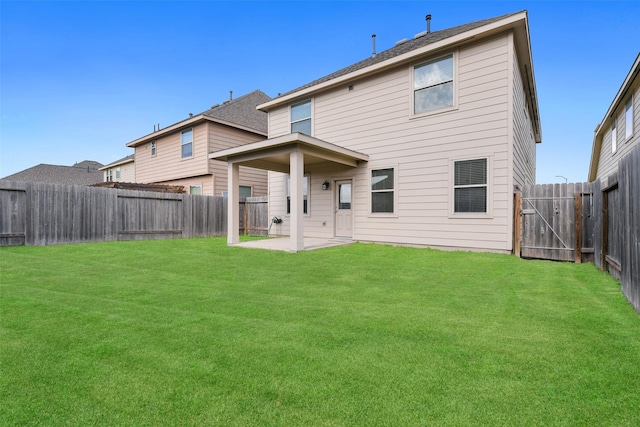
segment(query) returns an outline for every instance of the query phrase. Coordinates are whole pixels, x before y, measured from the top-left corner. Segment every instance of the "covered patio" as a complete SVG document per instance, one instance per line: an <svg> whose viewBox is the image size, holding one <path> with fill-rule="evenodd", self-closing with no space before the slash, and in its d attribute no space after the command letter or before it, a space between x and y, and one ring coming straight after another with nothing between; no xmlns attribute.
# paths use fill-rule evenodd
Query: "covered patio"
<svg viewBox="0 0 640 427"><path fill-rule="evenodd" d="M350 150L301 133L293 133L208 154L210 159L225 161L228 165L228 237L227 241L229 245L239 245L239 166L245 166L290 174L290 197L291 201L289 246L288 250L294 252L305 250L303 199L303 185L304 173L329 163L345 168L356 168L360 163L369 161L368 155Z"/></svg>

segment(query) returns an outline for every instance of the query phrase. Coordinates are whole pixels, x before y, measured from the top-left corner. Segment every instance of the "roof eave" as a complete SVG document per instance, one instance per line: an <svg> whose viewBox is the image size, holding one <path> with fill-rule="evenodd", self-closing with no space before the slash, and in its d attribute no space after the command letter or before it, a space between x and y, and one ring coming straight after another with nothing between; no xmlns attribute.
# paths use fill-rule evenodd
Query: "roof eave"
<svg viewBox="0 0 640 427"><path fill-rule="evenodd" d="M640 53L638 53L637 57L610 105L601 122L596 128L594 132L594 138L592 146L592 151L589 168L588 179L591 182L596 180L602 146L602 134L611 120L613 114L628 91L637 75L640 74Z"/></svg>
<svg viewBox="0 0 640 427"><path fill-rule="evenodd" d="M344 84L349 81L365 76L376 73L389 67L399 65L412 60L417 57L462 43L480 36L487 36L511 28L516 28L521 21L526 23L527 14L524 11L505 18L459 34L444 39L413 50L386 60L318 84L274 99L268 102L258 105L256 108L263 111L267 111L301 97L308 96L312 94L340 84ZM528 28L527 30L527 41L528 39Z"/></svg>
<svg viewBox="0 0 640 427"><path fill-rule="evenodd" d="M267 132L241 125L231 122L208 116L204 114L199 114L199 115L186 119L155 132L142 137L126 144L127 147L136 147L152 140L156 139L184 128L195 125L201 122L206 122L206 121L220 124L267 137Z"/></svg>
<svg viewBox="0 0 640 427"><path fill-rule="evenodd" d="M98 169L100 171L106 170L110 168L123 165L129 163L134 163L134 158L132 158L118 162L113 163L105 166Z"/></svg>

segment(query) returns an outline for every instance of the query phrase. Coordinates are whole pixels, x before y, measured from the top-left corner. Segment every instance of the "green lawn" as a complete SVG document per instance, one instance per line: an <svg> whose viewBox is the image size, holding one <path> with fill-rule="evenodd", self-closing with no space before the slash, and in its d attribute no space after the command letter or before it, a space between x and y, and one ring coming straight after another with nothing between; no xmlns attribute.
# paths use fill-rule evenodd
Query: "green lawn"
<svg viewBox="0 0 640 427"><path fill-rule="evenodd" d="M640 425L640 317L623 298L618 283L592 266L521 260L511 256L358 244L295 254L227 247L224 238L1 248L0 425L254 426L497 425Z"/></svg>

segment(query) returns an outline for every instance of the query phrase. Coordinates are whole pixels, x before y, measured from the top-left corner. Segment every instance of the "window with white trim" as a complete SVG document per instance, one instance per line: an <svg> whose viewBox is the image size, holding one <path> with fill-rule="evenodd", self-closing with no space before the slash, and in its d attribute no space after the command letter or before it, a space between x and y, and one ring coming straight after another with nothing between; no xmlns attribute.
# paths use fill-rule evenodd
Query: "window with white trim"
<svg viewBox="0 0 640 427"><path fill-rule="evenodd" d="M117 167L115 172L116 178L117 179L119 180L121 177L121 168L119 167Z"/></svg>
<svg viewBox="0 0 640 427"><path fill-rule="evenodd" d="M291 106L291 133L299 132L311 136L312 132L311 113L311 99L303 102Z"/></svg>
<svg viewBox="0 0 640 427"><path fill-rule="evenodd" d="M612 123L611 130L611 148L613 154L617 151L617 136L616 123L615 118Z"/></svg>
<svg viewBox="0 0 640 427"><path fill-rule="evenodd" d="M453 55L448 56L413 67L413 87L414 114L419 114L444 108L454 106L454 64Z"/></svg>
<svg viewBox="0 0 640 427"><path fill-rule="evenodd" d="M181 158L188 158L192 157L193 153L193 132L192 128L190 128L181 132Z"/></svg>
<svg viewBox="0 0 640 427"><path fill-rule="evenodd" d="M626 101L625 112L625 139L629 139L633 133L633 101L631 97Z"/></svg>
<svg viewBox="0 0 640 427"><path fill-rule="evenodd" d="M486 213L488 201L487 158L481 158L479 159L467 160L454 162L454 213Z"/></svg>
<svg viewBox="0 0 640 427"><path fill-rule="evenodd" d="M111 182L113 181L113 177L112 173L113 173L112 169L107 169L106 174L106 182Z"/></svg>
<svg viewBox="0 0 640 427"><path fill-rule="evenodd" d="M157 150L157 145L156 141L152 141L151 144L151 157L156 156Z"/></svg>
<svg viewBox="0 0 640 427"><path fill-rule="evenodd" d="M304 174L303 179L303 213L308 215L308 190L309 176ZM290 181L290 177L288 175L287 180L287 214L291 214L290 191L291 185Z"/></svg>
<svg viewBox="0 0 640 427"><path fill-rule="evenodd" d="M388 168L384 169L376 169L371 171L371 213L394 213L394 193L395 185L394 168Z"/></svg>

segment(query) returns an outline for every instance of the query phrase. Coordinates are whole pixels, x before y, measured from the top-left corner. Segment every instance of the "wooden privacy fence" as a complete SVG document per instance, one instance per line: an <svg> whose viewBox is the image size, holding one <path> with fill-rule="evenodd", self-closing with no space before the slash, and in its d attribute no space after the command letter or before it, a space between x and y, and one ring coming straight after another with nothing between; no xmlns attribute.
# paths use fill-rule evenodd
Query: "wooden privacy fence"
<svg viewBox="0 0 640 427"><path fill-rule="evenodd" d="M596 265L620 281L622 290L627 298L633 305L640 312L640 144L618 162L618 172L603 180L594 182L594 192L595 204L600 207L601 216L594 231L595 241L595 261Z"/></svg>
<svg viewBox="0 0 640 427"><path fill-rule="evenodd" d="M522 193L515 193L515 254L527 258L582 262L591 261L620 281L623 292L636 310L640 312L640 145L618 162L618 172L606 178L589 183L534 185L524 187Z"/></svg>
<svg viewBox="0 0 640 427"><path fill-rule="evenodd" d="M516 246L520 251L520 256L527 258L580 262L593 260L593 232L594 222L591 183L571 183L563 184L525 185L521 194L516 195L521 199L516 204L516 215L520 217L520 221L522 225L521 240Z"/></svg>
<svg viewBox="0 0 640 427"><path fill-rule="evenodd" d="M198 196L183 194L160 193L38 183L28 183L0 181L0 246L27 245L51 245L69 243L126 240L157 239L221 236L226 234L227 224L227 199L219 196ZM266 198L247 198L240 201L244 205L241 231L249 234L263 226L268 220L266 212L261 206L266 204ZM255 214L254 206L260 206L259 211L264 211L264 219Z"/></svg>

